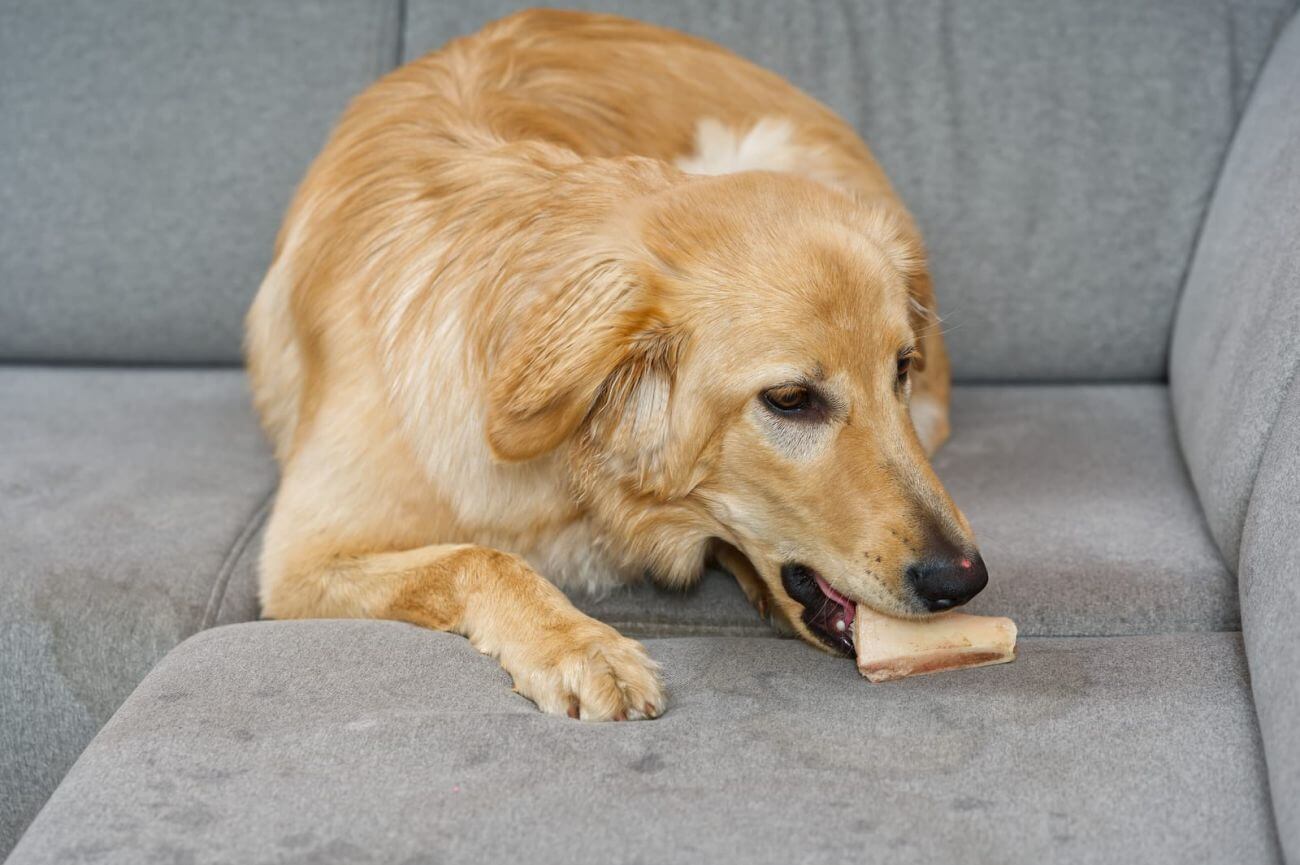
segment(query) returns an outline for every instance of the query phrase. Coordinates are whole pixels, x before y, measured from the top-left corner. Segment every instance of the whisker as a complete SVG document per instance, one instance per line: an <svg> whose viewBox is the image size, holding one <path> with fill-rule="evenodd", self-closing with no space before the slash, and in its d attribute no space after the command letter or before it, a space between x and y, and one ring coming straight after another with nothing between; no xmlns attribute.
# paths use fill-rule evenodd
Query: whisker
<svg viewBox="0 0 1300 865"><path fill-rule="evenodd" d="M831 599L824 596L823 604L822 606L815 615L815 617L819 617L823 615L827 609L827 605L831 603Z"/></svg>

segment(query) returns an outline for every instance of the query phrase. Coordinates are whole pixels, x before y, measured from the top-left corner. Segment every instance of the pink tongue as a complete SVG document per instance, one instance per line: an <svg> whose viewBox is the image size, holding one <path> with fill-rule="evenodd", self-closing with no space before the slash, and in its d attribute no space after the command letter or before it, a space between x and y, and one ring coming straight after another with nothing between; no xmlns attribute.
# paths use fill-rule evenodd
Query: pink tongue
<svg viewBox="0 0 1300 865"><path fill-rule="evenodd" d="M841 606L841 613L835 618L835 627L839 630L846 630L852 626L856 610L856 605L848 600L834 589L819 575L814 574L815 579L819 587L825 595ZM844 628L840 629L838 625L839 620L844 622Z"/></svg>

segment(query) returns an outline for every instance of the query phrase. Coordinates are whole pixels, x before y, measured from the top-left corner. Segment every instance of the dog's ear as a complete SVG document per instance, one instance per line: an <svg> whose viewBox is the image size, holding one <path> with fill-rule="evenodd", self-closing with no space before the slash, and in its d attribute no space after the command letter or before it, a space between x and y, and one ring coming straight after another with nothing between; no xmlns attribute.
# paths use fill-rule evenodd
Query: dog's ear
<svg viewBox="0 0 1300 865"><path fill-rule="evenodd" d="M678 473L673 472L678 454L669 446L672 435L673 399L679 360L684 344L684 333L662 322L657 322L640 331L632 340L630 348L614 371L603 383L591 414L590 441L599 451L606 470L619 474L641 493L669 497ZM678 436L677 445L683 444L683 436Z"/></svg>
<svg viewBox="0 0 1300 865"><path fill-rule="evenodd" d="M650 299L646 278L632 264L613 255L584 263L568 273L554 289L543 294L509 338L489 378L486 429L487 441L495 458L509 462L524 461L548 453L570 437L602 395L602 390L620 368L636 367L638 354L655 341L651 337L663 324ZM627 376L614 378L620 384Z"/></svg>

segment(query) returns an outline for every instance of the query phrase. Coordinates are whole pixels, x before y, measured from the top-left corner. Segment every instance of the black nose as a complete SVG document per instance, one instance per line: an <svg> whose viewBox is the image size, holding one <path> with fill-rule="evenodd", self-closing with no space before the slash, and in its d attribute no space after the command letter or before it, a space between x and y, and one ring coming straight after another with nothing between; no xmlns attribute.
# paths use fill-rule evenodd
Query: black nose
<svg viewBox="0 0 1300 865"><path fill-rule="evenodd" d="M987 570L981 558L976 552L967 556L957 555L932 556L912 565L907 572L907 578L916 594L931 613L953 608L968 602L984 588L988 580Z"/></svg>

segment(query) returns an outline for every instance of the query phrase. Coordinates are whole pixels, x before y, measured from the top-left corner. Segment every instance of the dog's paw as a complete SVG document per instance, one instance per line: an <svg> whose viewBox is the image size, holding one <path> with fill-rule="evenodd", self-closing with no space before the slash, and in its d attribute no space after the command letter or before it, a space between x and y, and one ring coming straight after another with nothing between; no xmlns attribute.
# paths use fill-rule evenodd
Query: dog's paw
<svg viewBox="0 0 1300 865"><path fill-rule="evenodd" d="M529 647L510 658L502 657L503 666L513 676L516 691L531 700L544 712L592 721L649 719L658 716L665 707L664 691L657 665L639 643L598 622L586 622L548 637L544 645Z"/></svg>

